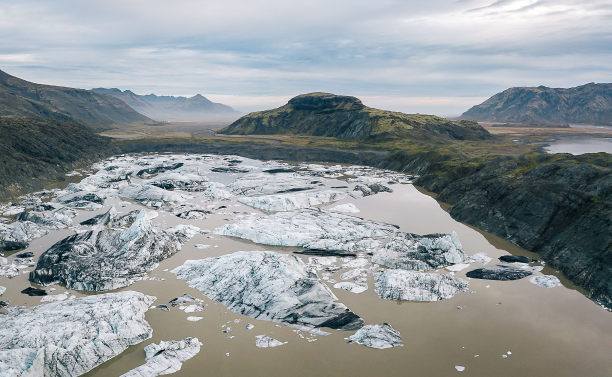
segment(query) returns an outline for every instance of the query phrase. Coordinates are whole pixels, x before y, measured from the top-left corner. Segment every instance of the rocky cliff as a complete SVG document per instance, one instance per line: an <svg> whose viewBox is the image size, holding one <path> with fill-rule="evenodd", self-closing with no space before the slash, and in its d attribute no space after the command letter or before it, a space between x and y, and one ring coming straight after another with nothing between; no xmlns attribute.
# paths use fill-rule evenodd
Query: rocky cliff
<svg viewBox="0 0 612 377"><path fill-rule="evenodd" d="M294 97L285 105L276 109L252 113L241 118L219 132L225 134L288 134L333 137L346 140L360 140L381 141L408 138L422 140L443 139L466 140L478 140L490 137L487 131L474 122L466 121L455 122L432 115L410 114L380 110L367 107L357 98L326 93L311 93Z"/></svg>
<svg viewBox="0 0 612 377"><path fill-rule="evenodd" d="M524 87L511 88L493 96L481 104L473 107L464 113L460 118L483 121L518 123L524 123L536 125L547 125L556 124L561 125L573 123L605 125L612 125L612 83L599 84L592 83L572 88Z"/></svg>

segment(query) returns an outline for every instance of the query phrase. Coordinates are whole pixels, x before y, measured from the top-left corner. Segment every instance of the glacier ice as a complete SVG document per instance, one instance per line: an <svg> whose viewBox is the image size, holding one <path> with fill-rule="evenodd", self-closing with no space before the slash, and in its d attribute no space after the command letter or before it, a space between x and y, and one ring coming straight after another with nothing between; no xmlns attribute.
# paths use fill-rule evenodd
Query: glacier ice
<svg viewBox="0 0 612 377"><path fill-rule="evenodd" d="M125 230L102 230L96 229L67 237L54 245L40 256L35 270L30 273L30 280L41 285L47 285L60 282L73 289L92 291L102 291L124 287L144 278L147 272L156 268L159 262L180 250L182 244L197 232L197 227L181 225L174 228L162 230L153 225L147 212L141 211L132 225Z"/></svg>
<svg viewBox="0 0 612 377"><path fill-rule="evenodd" d="M83 374L126 350L129 346L139 343L151 337L153 331L143 316L155 298L138 292L125 291L121 292L89 296L61 302L54 302L33 307L17 307L9 308L9 313L3 316L0 328L0 370L3 376L76 376Z"/></svg>
<svg viewBox="0 0 612 377"><path fill-rule="evenodd" d="M342 192L332 190L312 191L270 195L241 197L237 200L246 205L266 211L270 212L287 211L292 211L297 209L308 208L346 198L347 194Z"/></svg>
<svg viewBox="0 0 612 377"><path fill-rule="evenodd" d="M192 287L199 290L211 299L222 303L234 312L254 318L268 320L288 324L315 327L327 327L341 329L352 329L360 327L364 321L348 309L345 305L338 303L335 295L318 278L314 272L296 256L266 251L240 251L231 254L198 260L189 260L172 271L178 278L186 281Z"/></svg>
<svg viewBox="0 0 612 377"><path fill-rule="evenodd" d="M288 342L283 342L265 335L257 335L256 338L256 347L261 348L271 348L281 346L287 343Z"/></svg>
<svg viewBox="0 0 612 377"><path fill-rule="evenodd" d="M384 324L367 325L358 330L357 332L349 337L349 343L355 343L364 345L368 347L379 349L385 349L403 345L402 339L400 333L394 329L387 323L382 323Z"/></svg>
<svg viewBox="0 0 612 377"><path fill-rule="evenodd" d="M375 290L380 298L392 300L423 301L436 301L450 298L459 293L467 290L468 286L468 282L462 279L446 274L428 273L413 271L390 269L374 272Z"/></svg>
<svg viewBox="0 0 612 377"><path fill-rule="evenodd" d="M372 258L372 262L391 268L422 271L433 270L453 264L464 263L465 257L463 250L456 233L452 232L451 234L430 234L426 235L404 234L399 234L394 237L382 248L376 250Z"/></svg>
<svg viewBox="0 0 612 377"><path fill-rule="evenodd" d="M183 363L198 354L202 345L198 338L188 337L179 341L174 340L168 341L162 341L158 344L153 343L148 345L144 348L146 363L122 375L121 377L150 377L174 373L180 370Z"/></svg>
<svg viewBox="0 0 612 377"><path fill-rule="evenodd" d="M556 276L552 275L537 275L539 276L534 276L529 279L530 282L540 287L547 288L551 288L556 287L562 285L560 281Z"/></svg>

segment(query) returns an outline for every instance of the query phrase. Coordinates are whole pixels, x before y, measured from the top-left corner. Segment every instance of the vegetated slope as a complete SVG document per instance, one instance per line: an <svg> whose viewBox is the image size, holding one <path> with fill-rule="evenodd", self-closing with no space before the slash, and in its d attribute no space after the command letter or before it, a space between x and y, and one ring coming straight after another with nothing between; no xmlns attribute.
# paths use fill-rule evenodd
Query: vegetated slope
<svg viewBox="0 0 612 377"><path fill-rule="evenodd" d="M153 94L143 95L136 94L129 90L122 91L116 88L107 89L105 88L94 88L94 92L112 96L121 100L137 111L153 119L161 121L197 121L220 120L234 120L241 114L229 106L211 101L199 94L191 97L173 96L158 96Z"/></svg>
<svg viewBox="0 0 612 377"><path fill-rule="evenodd" d="M493 157L481 159L463 159L433 151L416 154L398 153L388 159L387 167L421 174L415 183L439 195L437 199L451 204L449 211L453 218L503 237L524 248L538 253L552 267L560 270L576 284L586 289L590 297L612 308L612 155L603 153L574 156L567 154L531 154L518 157Z"/></svg>
<svg viewBox="0 0 612 377"><path fill-rule="evenodd" d="M310 93L294 97L285 105L276 109L252 113L241 118L219 132L225 134L255 135L274 134L305 135L331 137L348 140L386 141L407 138L423 140L445 139L466 140L488 139L490 134L475 122L465 121L454 122L433 115L407 114L370 108L363 105L360 100L354 97L337 95L326 93Z"/></svg>
<svg viewBox="0 0 612 377"><path fill-rule="evenodd" d="M74 120L93 130L101 130L108 129L115 125L123 125L138 122L150 122L149 118L137 112L120 100L115 98L87 90L38 84L23 80L0 71L0 116L6 116L25 117L43 119L53 119L65 121Z"/></svg>
<svg viewBox="0 0 612 377"><path fill-rule="evenodd" d="M460 118L484 121L519 123L526 123L536 125L563 124L575 123L603 125L612 125L612 83L605 83L599 84L592 83L572 88L524 87L511 88L493 96L481 104L473 107L464 113Z"/></svg>
<svg viewBox="0 0 612 377"><path fill-rule="evenodd" d="M45 183L65 180L65 173L77 167L83 167L101 158L112 155L115 150L110 144L110 139L96 135L81 125L70 121L48 120L8 117L0 117L0 201L4 201L28 191L42 189Z"/></svg>

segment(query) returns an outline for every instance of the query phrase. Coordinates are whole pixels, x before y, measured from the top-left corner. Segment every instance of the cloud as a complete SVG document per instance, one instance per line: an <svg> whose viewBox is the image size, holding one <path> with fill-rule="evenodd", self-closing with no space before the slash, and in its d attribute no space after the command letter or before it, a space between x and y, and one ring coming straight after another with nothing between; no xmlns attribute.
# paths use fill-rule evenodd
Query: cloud
<svg viewBox="0 0 612 377"><path fill-rule="evenodd" d="M570 86L609 80L612 73L612 29L612 8L607 0L582 1L576 0L431 0L427 2L384 0L375 2L354 0L291 2L277 0L247 1L232 0L118 1L65 1L5 0L0 10L0 69L33 81L88 88L102 86L118 87L139 93L176 94L211 94L236 99L238 104L275 104L273 100L311 91L325 91L387 99L379 104L398 110L423 108L423 112L456 113L459 106L472 105L460 99L485 97L511 86L528 85ZM411 98L435 98L440 101L409 103Z"/></svg>

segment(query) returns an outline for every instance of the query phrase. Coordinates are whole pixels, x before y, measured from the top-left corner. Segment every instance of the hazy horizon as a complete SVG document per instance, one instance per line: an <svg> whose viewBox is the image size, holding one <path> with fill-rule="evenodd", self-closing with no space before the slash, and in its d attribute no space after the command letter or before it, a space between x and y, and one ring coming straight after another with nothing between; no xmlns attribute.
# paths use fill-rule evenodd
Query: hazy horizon
<svg viewBox="0 0 612 377"><path fill-rule="evenodd" d="M446 116L458 115L492 95L509 87L528 86L572 87L592 82L609 82L612 75L612 5L604 0L585 3L572 0L435 0L427 3L342 1L331 4L319 0L295 4L273 0L254 3L239 1L134 1L51 2L7 0L0 11L0 31L4 37L0 52L0 69L29 81L89 89L96 87L115 87L141 94L192 96L197 93L245 112L280 106L295 94L323 91L360 97L366 105L395 111L429 113Z"/></svg>

